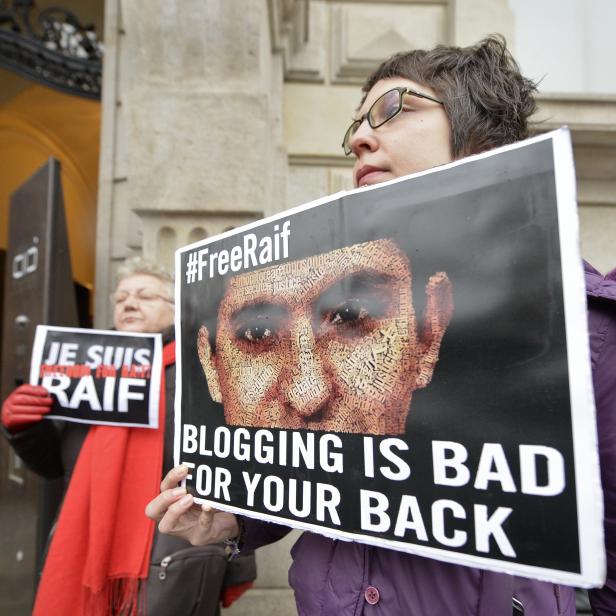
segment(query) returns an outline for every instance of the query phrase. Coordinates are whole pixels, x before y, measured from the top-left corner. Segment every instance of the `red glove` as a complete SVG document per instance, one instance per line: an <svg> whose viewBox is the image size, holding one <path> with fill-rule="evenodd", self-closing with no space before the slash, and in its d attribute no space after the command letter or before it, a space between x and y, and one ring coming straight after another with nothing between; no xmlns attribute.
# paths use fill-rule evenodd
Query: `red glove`
<svg viewBox="0 0 616 616"><path fill-rule="evenodd" d="M34 386L25 384L16 388L7 398L2 405L1 418L2 423L9 432L14 433L22 431L31 425L42 420L45 415L49 412L53 401L47 390L41 386Z"/></svg>

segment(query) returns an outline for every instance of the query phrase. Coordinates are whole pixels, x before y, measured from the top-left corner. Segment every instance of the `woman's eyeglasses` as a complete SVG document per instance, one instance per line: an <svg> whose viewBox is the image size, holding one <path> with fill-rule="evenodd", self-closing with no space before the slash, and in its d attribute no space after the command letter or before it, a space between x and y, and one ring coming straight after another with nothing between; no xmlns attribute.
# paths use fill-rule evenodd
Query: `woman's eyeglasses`
<svg viewBox="0 0 616 616"><path fill-rule="evenodd" d="M398 115L403 109L403 96L408 95L430 100L443 105L444 103L438 99L430 95L418 92L410 88L404 87L397 87L386 92L377 99L371 106L368 111L359 118L353 121L345 133L342 145L345 155L349 156L352 152L350 144L351 139L366 118L372 130L378 128Z"/></svg>
<svg viewBox="0 0 616 616"><path fill-rule="evenodd" d="M131 296L136 302L143 303L150 303L161 300L173 304L174 300L171 298L162 296L162 295L143 289L139 289L133 294L123 291L116 292L111 295L111 301L114 306L118 306L127 302Z"/></svg>

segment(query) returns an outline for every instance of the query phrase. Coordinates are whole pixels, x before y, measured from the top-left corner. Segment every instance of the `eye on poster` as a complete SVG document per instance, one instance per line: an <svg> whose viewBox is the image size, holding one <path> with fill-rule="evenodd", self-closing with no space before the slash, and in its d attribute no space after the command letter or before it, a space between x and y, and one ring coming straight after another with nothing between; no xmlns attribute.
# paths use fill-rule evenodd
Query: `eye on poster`
<svg viewBox="0 0 616 616"><path fill-rule="evenodd" d="M39 325L36 330L31 363L30 384L45 386L54 400L52 410L45 418L91 424L102 424L129 427L157 428L162 354L161 334L143 334L139 333L45 326Z"/></svg>
<svg viewBox="0 0 616 616"><path fill-rule="evenodd" d="M581 586L602 585L605 573L601 495L582 265L579 249L573 158L568 130L561 130L405 178L328 197L186 247L176 252L176 328L178 341L175 458L191 468L187 484L198 500L226 510L346 540L353 540L450 562Z"/></svg>

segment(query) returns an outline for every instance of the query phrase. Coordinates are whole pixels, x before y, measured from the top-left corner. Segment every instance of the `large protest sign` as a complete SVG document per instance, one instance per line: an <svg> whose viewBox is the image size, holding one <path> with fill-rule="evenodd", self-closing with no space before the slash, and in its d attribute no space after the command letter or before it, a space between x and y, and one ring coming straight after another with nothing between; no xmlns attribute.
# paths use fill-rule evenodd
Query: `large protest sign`
<svg viewBox="0 0 616 616"><path fill-rule="evenodd" d="M30 380L31 385L43 385L52 395L54 403L48 418L82 423L114 425L125 427L157 428L162 355L161 335L46 326L38 325L36 331L32 354Z"/></svg>
<svg viewBox="0 0 616 616"><path fill-rule="evenodd" d="M406 178L329 197L184 248L176 253L176 329L178 336L175 459L191 466L187 484L201 503L342 539L354 540L452 562L578 585L601 585L605 572L600 485L582 267L579 251L574 172L569 132L563 130Z"/></svg>

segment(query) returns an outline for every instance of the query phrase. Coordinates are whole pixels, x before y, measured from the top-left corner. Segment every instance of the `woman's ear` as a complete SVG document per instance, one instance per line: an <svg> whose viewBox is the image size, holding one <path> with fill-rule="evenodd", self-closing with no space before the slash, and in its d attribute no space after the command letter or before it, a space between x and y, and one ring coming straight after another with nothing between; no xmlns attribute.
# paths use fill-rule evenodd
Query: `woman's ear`
<svg viewBox="0 0 616 616"><path fill-rule="evenodd" d="M201 326L198 333L197 346L198 356L204 372L210 395L215 402L222 403L222 398L220 384L214 354L212 353L208 330L206 326Z"/></svg>

